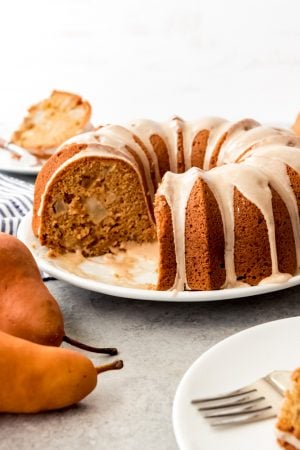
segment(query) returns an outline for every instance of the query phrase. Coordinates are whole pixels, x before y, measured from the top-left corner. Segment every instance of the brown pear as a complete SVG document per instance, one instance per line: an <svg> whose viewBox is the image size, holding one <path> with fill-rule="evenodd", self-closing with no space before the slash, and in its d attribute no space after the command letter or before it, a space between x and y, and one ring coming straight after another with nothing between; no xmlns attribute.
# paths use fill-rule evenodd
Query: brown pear
<svg viewBox="0 0 300 450"><path fill-rule="evenodd" d="M93 390L97 383L97 375L105 371L123 368L123 362L119 360L101 366L95 367L89 359L82 354L68 349L40 345L0 332L0 412L13 413L34 413L42 411L61 409L79 402Z"/></svg>
<svg viewBox="0 0 300 450"><path fill-rule="evenodd" d="M64 329L64 319L58 304L43 282L37 265L31 253L21 241L14 237L4 233L0 233L0 330L15 336L40 344L54 346L60 346L63 340L81 348L99 353L106 353L112 355L117 354L116 348L97 348L88 346L66 336Z"/></svg>

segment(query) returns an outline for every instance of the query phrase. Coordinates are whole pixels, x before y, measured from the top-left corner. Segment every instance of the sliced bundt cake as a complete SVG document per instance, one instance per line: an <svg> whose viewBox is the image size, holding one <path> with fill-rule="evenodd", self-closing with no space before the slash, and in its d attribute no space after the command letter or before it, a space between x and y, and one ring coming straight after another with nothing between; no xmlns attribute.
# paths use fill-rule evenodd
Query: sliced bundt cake
<svg viewBox="0 0 300 450"><path fill-rule="evenodd" d="M59 150L46 164L38 176L35 189L33 229L39 240L56 254L79 250L86 256L100 255L131 240L140 243L158 240L159 258L157 290L176 289L206 290L285 281L297 272L300 265L300 232L299 217L300 195L300 139L288 130L266 127L249 118L234 123L218 118L206 118L193 122L186 122L177 117L166 123L142 120L122 126L109 125L73 138L63 144Z"/></svg>

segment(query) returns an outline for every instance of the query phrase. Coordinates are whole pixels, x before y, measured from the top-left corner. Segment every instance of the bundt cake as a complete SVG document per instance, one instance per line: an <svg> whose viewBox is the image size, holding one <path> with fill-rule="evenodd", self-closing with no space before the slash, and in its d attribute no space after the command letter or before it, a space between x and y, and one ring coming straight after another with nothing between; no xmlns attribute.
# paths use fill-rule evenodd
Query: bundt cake
<svg viewBox="0 0 300 450"><path fill-rule="evenodd" d="M249 118L233 123L221 118L206 118L193 122L186 122L176 116L166 124L143 119L123 126L107 125L94 132L85 133L66 141L44 166L36 181L33 217L33 229L42 244L50 248L53 254L79 251L85 256L102 255L130 240L138 243L158 241L159 254L157 290L210 290L262 283L281 283L297 273L300 263L300 230L299 217L300 195L300 138L288 130L263 126Z"/></svg>
<svg viewBox="0 0 300 450"><path fill-rule="evenodd" d="M62 143L67 139L75 135L93 129L90 123L91 111L91 107L89 103L76 94L60 91L53 91L50 97L32 106L28 110L28 114L24 119L18 130L14 131L11 138L11 142L26 149L31 153L40 158L49 158Z"/></svg>

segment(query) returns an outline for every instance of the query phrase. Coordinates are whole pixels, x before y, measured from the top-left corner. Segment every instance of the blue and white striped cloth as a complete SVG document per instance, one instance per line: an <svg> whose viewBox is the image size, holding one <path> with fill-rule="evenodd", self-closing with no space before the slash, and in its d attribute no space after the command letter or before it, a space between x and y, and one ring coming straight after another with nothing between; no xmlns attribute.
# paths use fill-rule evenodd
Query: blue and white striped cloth
<svg viewBox="0 0 300 450"><path fill-rule="evenodd" d="M0 173L0 231L11 234L16 235L19 224L22 219L32 207L33 195L33 185L29 183L22 181Z"/></svg>
<svg viewBox="0 0 300 450"><path fill-rule="evenodd" d="M33 197L33 192L34 188L32 184L20 180L0 173L0 231L16 236L18 227L23 217L29 212L32 207ZM56 279L42 272L41 275L44 281L51 281Z"/></svg>

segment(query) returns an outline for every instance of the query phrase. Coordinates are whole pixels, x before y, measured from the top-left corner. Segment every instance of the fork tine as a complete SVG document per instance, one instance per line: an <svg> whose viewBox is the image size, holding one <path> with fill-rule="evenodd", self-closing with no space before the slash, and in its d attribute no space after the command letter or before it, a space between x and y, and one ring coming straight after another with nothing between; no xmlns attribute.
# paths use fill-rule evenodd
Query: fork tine
<svg viewBox="0 0 300 450"><path fill-rule="evenodd" d="M248 400L249 397L245 397L245 399L240 399L246 401L238 401L230 403L225 403L212 406L210 406L198 408L198 411L207 411L219 409L236 408L246 405L252 405L263 400L265 400L265 397L256 397L258 398Z"/></svg>
<svg viewBox="0 0 300 450"><path fill-rule="evenodd" d="M264 411L268 411L272 407L269 403L268 405L264 399L259 402L255 402L251 404L245 405L238 405L227 408L221 408L217 410L210 410L202 412L204 414L204 418L210 420L216 418L230 418L242 416L244 415L249 416L250 414L254 415L258 412Z"/></svg>
<svg viewBox="0 0 300 450"><path fill-rule="evenodd" d="M217 419L215 420L209 419L209 422L210 426L214 427L231 426L242 425L254 422L276 417L276 413L274 411L270 410L264 412L253 415L246 416L232 417L228 419Z"/></svg>
<svg viewBox="0 0 300 450"><path fill-rule="evenodd" d="M203 414L203 418L207 420L210 425L215 427L220 426L226 426L244 424L275 417L281 407L283 390L288 386L286 375L291 375L286 371L274 371L269 374L239 389L219 395L194 399L190 402L197 407L199 412Z"/></svg>
<svg viewBox="0 0 300 450"><path fill-rule="evenodd" d="M206 407L213 407L218 406L222 407L232 403L237 404L244 402L244 401L253 400L260 397L257 397L257 391L253 392L248 393L250 394L242 394L238 396L223 398L221 400L217 400L205 402L196 402L195 405L196 406L200 405L201 408Z"/></svg>
<svg viewBox="0 0 300 450"><path fill-rule="evenodd" d="M227 394L209 397L205 398L195 399L191 401L192 404L203 403L213 401L223 400L232 398L247 394L249 394L257 391L257 389L250 389L246 387L245 388L229 392Z"/></svg>
<svg viewBox="0 0 300 450"><path fill-rule="evenodd" d="M245 409L241 411L218 414L214 414L206 416L203 416L207 419L222 418L226 418L244 415L251 415L257 413L258 413L272 409L272 406L266 406L266 407L255 409L254 410L250 409Z"/></svg>

